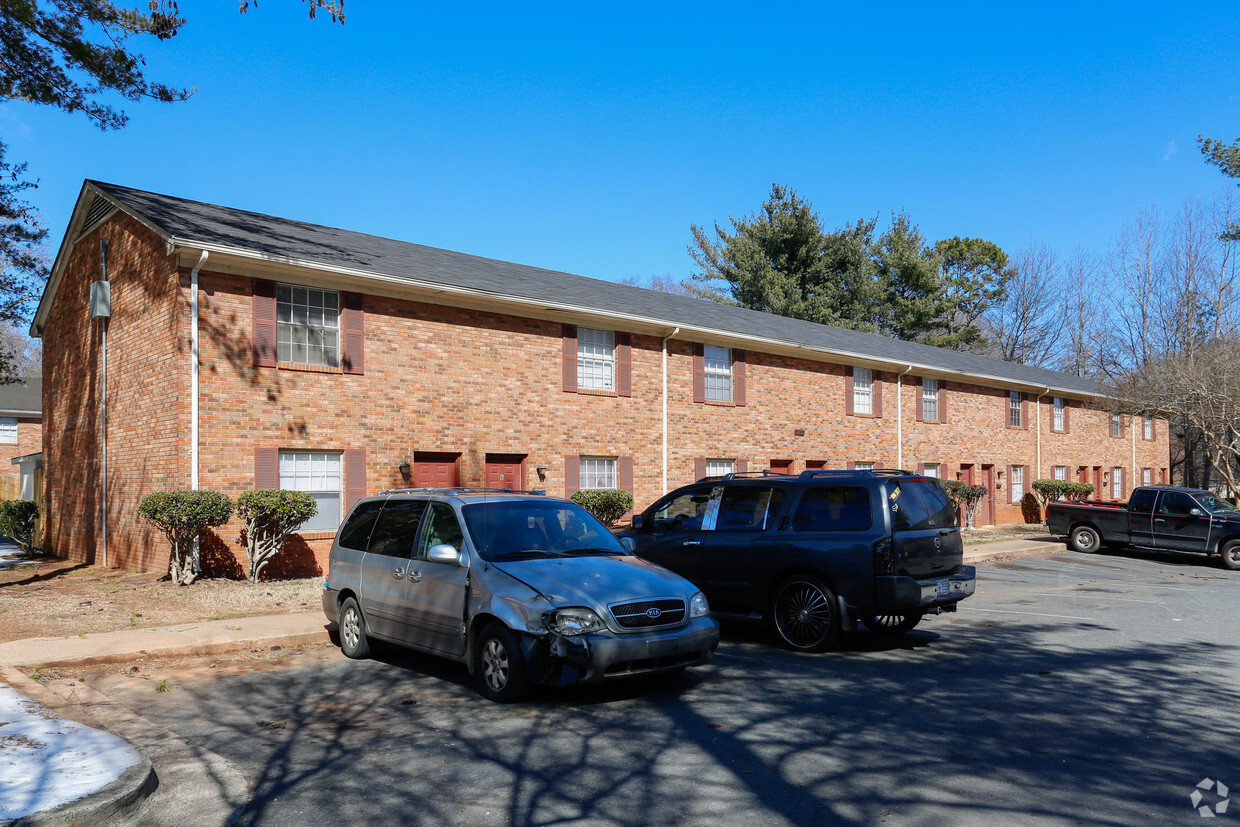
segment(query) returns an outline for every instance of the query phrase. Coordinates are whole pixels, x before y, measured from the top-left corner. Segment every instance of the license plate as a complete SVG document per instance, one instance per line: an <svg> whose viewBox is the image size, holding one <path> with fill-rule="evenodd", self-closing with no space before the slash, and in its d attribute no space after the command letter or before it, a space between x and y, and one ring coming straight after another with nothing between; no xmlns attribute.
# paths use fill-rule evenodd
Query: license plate
<svg viewBox="0 0 1240 827"><path fill-rule="evenodd" d="M950 585L950 581L945 580L937 582L937 596L942 597L949 595Z"/></svg>

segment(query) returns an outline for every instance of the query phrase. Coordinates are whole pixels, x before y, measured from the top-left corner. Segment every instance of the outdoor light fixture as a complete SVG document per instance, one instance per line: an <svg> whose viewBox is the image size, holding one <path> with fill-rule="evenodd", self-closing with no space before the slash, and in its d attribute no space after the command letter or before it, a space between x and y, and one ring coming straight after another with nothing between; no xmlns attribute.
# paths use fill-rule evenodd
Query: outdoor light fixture
<svg viewBox="0 0 1240 827"><path fill-rule="evenodd" d="M806 432L804 428L797 428L793 430L795 436L804 436Z"/></svg>
<svg viewBox="0 0 1240 827"><path fill-rule="evenodd" d="M409 461L403 461L398 466L398 470L403 480L409 481L411 468Z"/></svg>
<svg viewBox="0 0 1240 827"><path fill-rule="evenodd" d="M1001 470L996 470L996 477L995 490L1002 490L1002 479L1004 472Z"/></svg>
<svg viewBox="0 0 1240 827"><path fill-rule="evenodd" d="M547 467L537 467L536 472L540 481L545 481L546 479Z"/></svg>

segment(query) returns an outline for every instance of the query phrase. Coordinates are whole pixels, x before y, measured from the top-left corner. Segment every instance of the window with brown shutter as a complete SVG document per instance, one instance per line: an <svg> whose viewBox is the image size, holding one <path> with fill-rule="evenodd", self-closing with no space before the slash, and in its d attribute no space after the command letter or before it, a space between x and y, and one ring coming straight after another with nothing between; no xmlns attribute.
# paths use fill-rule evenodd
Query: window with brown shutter
<svg viewBox="0 0 1240 827"><path fill-rule="evenodd" d="M705 368L704 345L700 343L692 343L693 365L692 388L693 402L698 403L705 402Z"/></svg>
<svg viewBox="0 0 1240 827"><path fill-rule="evenodd" d="M919 422L924 421L924 385L922 377L916 377L915 386L915 420Z"/></svg>
<svg viewBox="0 0 1240 827"><path fill-rule="evenodd" d="M733 403L737 406L746 406L746 354L744 350L733 349Z"/></svg>
<svg viewBox="0 0 1240 827"><path fill-rule="evenodd" d="M616 332L616 391L618 396L625 397L631 397L632 349L632 334L627 332Z"/></svg>
<svg viewBox="0 0 1240 827"><path fill-rule="evenodd" d="M358 500L366 496L366 461L364 449L346 449L344 453L345 499L344 512L347 513Z"/></svg>
<svg viewBox="0 0 1240 827"><path fill-rule="evenodd" d="M873 416L876 418L882 418L882 392L883 384L881 378L881 374L877 371L872 371L873 403Z"/></svg>
<svg viewBox="0 0 1240 827"><path fill-rule="evenodd" d="M578 355L577 340L577 326L564 323L562 327L562 387L564 392L577 392Z"/></svg>
<svg viewBox="0 0 1240 827"><path fill-rule="evenodd" d="M702 480L707 474L707 468L708 458L694 458L694 481Z"/></svg>
<svg viewBox="0 0 1240 827"><path fill-rule="evenodd" d="M279 448L255 448L254 488L260 490L275 490L279 488Z"/></svg>
<svg viewBox="0 0 1240 827"><path fill-rule="evenodd" d="M341 361L343 373L353 375L364 375L364 345L365 344L363 294L351 292L341 292L342 316L342 357Z"/></svg>
<svg viewBox="0 0 1240 827"><path fill-rule="evenodd" d="M252 330L253 365L259 367L277 367L277 329L276 284L272 280L253 279Z"/></svg>
<svg viewBox="0 0 1240 827"><path fill-rule="evenodd" d="M844 402L845 416L854 416L854 379L853 368L847 365L844 369L845 373L844 378L844 389L845 397Z"/></svg>
<svg viewBox="0 0 1240 827"><path fill-rule="evenodd" d="M571 498L572 494L580 489L580 470L579 457L576 455L564 455L565 471L565 498Z"/></svg>

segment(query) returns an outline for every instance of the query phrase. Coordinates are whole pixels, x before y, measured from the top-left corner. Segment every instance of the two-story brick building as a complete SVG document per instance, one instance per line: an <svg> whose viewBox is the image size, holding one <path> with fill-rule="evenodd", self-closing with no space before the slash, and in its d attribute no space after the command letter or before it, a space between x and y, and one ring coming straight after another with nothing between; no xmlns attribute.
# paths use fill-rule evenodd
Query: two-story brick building
<svg viewBox="0 0 1240 827"><path fill-rule="evenodd" d="M45 542L54 553L95 562L108 564L156 570L168 558L164 539L135 515L139 499L149 491L201 487L236 495L247 488L276 486L310 491L321 515L305 527L286 568L322 567L336 524L355 497L392 487L456 484L535 488L562 495L587 486L629 488L641 509L664 491L707 474L746 470L794 471L822 467L902 467L986 485L982 523L1021 522L1023 499L1037 477L1093 481L1106 496L1123 498L1134 483L1166 480L1169 438L1164 422L1109 414L1091 381L1069 375L587 278L90 181L84 185L31 330L44 339L46 493L53 511ZM92 318L91 284L106 276L110 289L110 317ZM218 558L243 554L236 523L219 531ZM102 513L106 393L106 525Z"/></svg>

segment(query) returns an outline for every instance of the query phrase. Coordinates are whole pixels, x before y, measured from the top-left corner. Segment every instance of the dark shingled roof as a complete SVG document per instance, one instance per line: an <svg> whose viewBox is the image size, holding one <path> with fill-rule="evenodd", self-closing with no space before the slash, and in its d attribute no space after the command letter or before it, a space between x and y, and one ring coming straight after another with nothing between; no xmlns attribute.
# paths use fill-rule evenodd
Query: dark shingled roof
<svg viewBox="0 0 1240 827"><path fill-rule="evenodd" d="M42 412L42 378L26 378L8 382L0 381L0 412L15 411L27 411Z"/></svg>
<svg viewBox="0 0 1240 827"><path fill-rule="evenodd" d="M96 181L87 181L123 207L164 230L167 235L191 246L196 242L415 281L437 283L509 297L638 317L670 326L704 328L892 362L1090 395L1100 393L1094 381L1073 375L895 339L590 278L189 200Z"/></svg>

